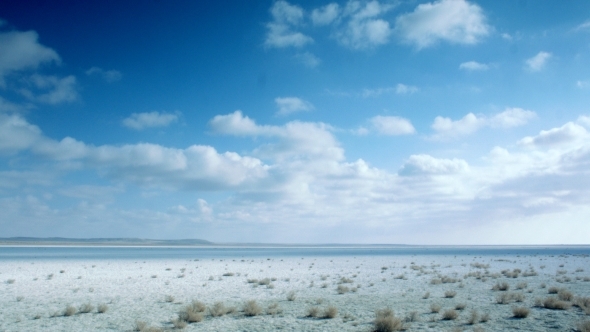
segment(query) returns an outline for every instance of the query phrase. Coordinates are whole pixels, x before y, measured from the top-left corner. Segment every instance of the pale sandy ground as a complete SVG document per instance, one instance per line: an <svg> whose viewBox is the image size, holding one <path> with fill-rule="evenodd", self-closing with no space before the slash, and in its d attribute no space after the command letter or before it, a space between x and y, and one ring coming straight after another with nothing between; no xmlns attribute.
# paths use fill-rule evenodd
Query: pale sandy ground
<svg viewBox="0 0 590 332"><path fill-rule="evenodd" d="M417 311L417 321L403 323L407 331L502 331L519 329L525 331L574 331L579 323L590 318L576 305L567 310L552 310L533 306L536 298L548 298L548 289L553 286L567 289L578 297L590 297L590 258L585 256L434 256L287 257L283 258L174 260L117 260L0 262L0 331L133 331L137 319L169 331L173 329L171 322L180 310L193 300L199 300L210 306L219 301L237 311L221 317L206 316L202 322L187 325L186 331L372 331L375 310L390 307L398 317L404 318L413 311ZM241 310L246 300L256 300L264 309L276 302L282 310L282 314L247 317ZM505 281L511 286L509 292L524 293L524 303L497 304L496 297L503 292L491 290L494 284ZM316 305L323 309L330 305L339 309L335 319L305 318L308 309ZM90 313L51 317L71 305L78 308L85 303L91 303L95 309ZM517 268L524 272L533 268L539 275L525 277L522 273L516 278L508 278L500 274L501 270ZM470 312L475 309L481 314L488 313L490 321L473 325L467 323ZM458 304L466 304L456 320L442 320L442 313ZM530 307L530 315L523 319L513 319L512 308L516 305ZM357 291L339 295L336 289L342 277L352 279L352 283L342 284L350 288L358 287ZM248 283L248 279L273 278L272 287ZM443 276L459 279L456 283L431 284L431 280ZM438 314L429 312L432 303L438 303L443 309ZM479 272L483 275L487 272L487 278L465 277L469 272ZM97 314L96 307L100 304L108 304L108 311ZM455 298L445 298L444 293L449 290L457 291ZM287 301L287 295L292 290L297 295L294 301ZM489 268L476 268L471 263L489 264ZM525 282L527 288L517 291L517 284ZM174 302L166 302L166 296L173 296ZM422 298L427 291L431 295L426 299ZM234 276L222 276L230 271Z"/></svg>

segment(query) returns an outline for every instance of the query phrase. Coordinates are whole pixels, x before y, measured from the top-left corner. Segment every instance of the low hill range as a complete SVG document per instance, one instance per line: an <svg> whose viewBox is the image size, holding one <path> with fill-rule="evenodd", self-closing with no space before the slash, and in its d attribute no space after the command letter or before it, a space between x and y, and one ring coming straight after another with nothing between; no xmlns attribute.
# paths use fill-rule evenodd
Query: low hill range
<svg viewBox="0 0 590 332"><path fill-rule="evenodd" d="M151 239L131 238L74 238L52 237L43 238L33 237L11 237L9 238L0 238L0 245L53 245L57 246L62 245L106 246L204 246L215 245L212 242L200 239L188 239L166 240Z"/></svg>

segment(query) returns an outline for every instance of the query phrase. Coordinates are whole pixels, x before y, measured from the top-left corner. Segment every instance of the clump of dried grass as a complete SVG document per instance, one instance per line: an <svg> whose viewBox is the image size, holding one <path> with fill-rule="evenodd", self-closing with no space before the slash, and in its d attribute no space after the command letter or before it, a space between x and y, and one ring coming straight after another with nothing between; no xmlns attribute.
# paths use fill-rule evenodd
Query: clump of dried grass
<svg viewBox="0 0 590 332"><path fill-rule="evenodd" d="M184 321L188 323L201 322L203 319L203 313L206 309L206 306L201 302L197 301L193 301L193 302L182 309L178 314L178 319Z"/></svg>
<svg viewBox="0 0 590 332"><path fill-rule="evenodd" d="M99 306L98 304L97 312L100 313L104 313L108 311L108 305L106 304L100 304Z"/></svg>
<svg viewBox="0 0 590 332"><path fill-rule="evenodd" d="M570 308L571 304L567 302L557 299L559 298L551 297L547 297L543 302L543 307L554 310L566 310Z"/></svg>
<svg viewBox="0 0 590 332"><path fill-rule="evenodd" d="M577 331L582 332L590 332L590 322L589 320L585 320L585 321L579 323L577 327Z"/></svg>
<svg viewBox="0 0 590 332"><path fill-rule="evenodd" d="M527 318L530 313L530 312L529 308L525 307L514 307L513 309L512 307L513 317L518 318Z"/></svg>
<svg viewBox="0 0 590 332"><path fill-rule="evenodd" d="M456 310L452 309L448 309L443 312L443 317L442 315L443 320L454 320L458 318L458 313Z"/></svg>
<svg viewBox="0 0 590 332"><path fill-rule="evenodd" d="M324 311L323 314L323 318L330 319L332 319L336 317L338 313L338 309L336 307L332 306L328 306Z"/></svg>
<svg viewBox="0 0 590 332"><path fill-rule="evenodd" d="M392 310L388 309L384 309L376 311L376 317L374 323L375 332L386 332L399 331L404 329L402 320L396 317L395 316Z"/></svg>
<svg viewBox="0 0 590 332"><path fill-rule="evenodd" d="M338 294L344 294L350 291L349 287L341 285L338 285L337 290Z"/></svg>
<svg viewBox="0 0 590 332"><path fill-rule="evenodd" d="M94 306L89 303L85 303L87 304L83 304L79 309L79 312L82 313L91 313L94 308Z"/></svg>
<svg viewBox="0 0 590 332"><path fill-rule="evenodd" d="M478 314L477 310L472 310L469 317L468 322L469 325L473 325L477 323L479 320L479 312Z"/></svg>
<svg viewBox="0 0 590 332"><path fill-rule="evenodd" d="M250 317L259 315L262 313L262 309L258 303L254 300L249 300L244 304L243 309L245 315Z"/></svg>
<svg viewBox="0 0 590 332"><path fill-rule="evenodd" d="M504 282L501 283L499 282L492 287L492 290L497 291L505 291L509 290L510 287L508 283Z"/></svg>
<svg viewBox="0 0 590 332"><path fill-rule="evenodd" d="M457 292L452 290L447 290L449 291L445 291L444 296L446 298L454 298L456 296Z"/></svg>
<svg viewBox="0 0 590 332"><path fill-rule="evenodd" d="M296 298L296 293L294 291L290 291L287 295L287 300L290 301L294 301Z"/></svg>
<svg viewBox="0 0 590 332"><path fill-rule="evenodd" d="M209 308L209 312L212 317L219 317L224 315L228 313L228 310L222 302L216 302L213 306Z"/></svg>
<svg viewBox="0 0 590 332"><path fill-rule="evenodd" d="M269 305L266 312L269 315L276 315L282 313L282 309L280 307L278 303L273 303Z"/></svg>
<svg viewBox="0 0 590 332"><path fill-rule="evenodd" d="M319 317L320 313L320 308L316 306L314 306L307 309L306 317L315 318Z"/></svg>
<svg viewBox="0 0 590 332"><path fill-rule="evenodd" d="M436 303L432 303L431 305L430 303L430 312L432 313L436 313L440 312L441 308L441 306L440 305Z"/></svg>
<svg viewBox="0 0 590 332"><path fill-rule="evenodd" d="M63 312L63 316L72 316L76 314L77 313L77 309L74 307L70 305L69 304Z"/></svg>

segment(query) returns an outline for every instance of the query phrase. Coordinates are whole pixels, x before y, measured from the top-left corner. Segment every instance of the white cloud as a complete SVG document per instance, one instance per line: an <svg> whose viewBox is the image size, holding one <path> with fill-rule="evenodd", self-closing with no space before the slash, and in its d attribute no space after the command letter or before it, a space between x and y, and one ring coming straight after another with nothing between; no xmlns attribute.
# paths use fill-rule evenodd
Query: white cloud
<svg viewBox="0 0 590 332"><path fill-rule="evenodd" d="M441 159L435 158L429 155L419 154L421 155L411 155L409 159L403 164L398 173L403 176L424 175L440 175L458 173L463 173L469 171L469 167L467 161L460 159Z"/></svg>
<svg viewBox="0 0 590 332"><path fill-rule="evenodd" d="M416 132L410 121L406 119L400 117L394 116L375 116L369 120L372 125L379 134L386 135L403 135L412 134Z"/></svg>
<svg viewBox="0 0 590 332"><path fill-rule="evenodd" d="M306 111L310 111L314 109L313 105L306 101L296 97L278 97L274 99L278 108L277 115L281 115L283 116L291 114L297 112Z"/></svg>
<svg viewBox="0 0 590 332"><path fill-rule="evenodd" d="M61 78L54 76L48 76L35 74L30 77L29 82L36 89L35 91L24 88L20 90L21 94L30 99L41 103L52 104L53 105L66 102L72 102L78 99L77 85L77 81L75 77L71 75L66 77Z"/></svg>
<svg viewBox="0 0 590 332"><path fill-rule="evenodd" d="M576 122L577 122L582 125L586 127L586 128L590 128L590 116L580 115L582 116L579 116Z"/></svg>
<svg viewBox="0 0 590 332"><path fill-rule="evenodd" d="M313 54L309 52L305 52L300 54L295 55L295 58L308 67L313 68L317 67L321 62L321 61L318 57Z"/></svg>
<svg viewBox="0 0 590 332"><path fill-rule="evenodd" d="M503 39L511 41L513 38L510 34L506 33L502 33L501 36Z"/></svg>
<svg viewBox="0 0 590 332"><path fill-rule="evenodd" d="M437 41L442 40L459 44L475 44L490 33L491 28L486 23L486 18L478 5L472 4L464 0L441 0L430 3L420 4L416 8L412 13L401 15L396 19L395 30L406 42L414 44L420 49L434 45Z"/></svg>
<svg viewBox="0 0 590 332"><path fill-rule="evenodd" d="M590 20L588 20L577 26L574 30L577 31L590 31Z"/></svg>
<svg viewBox="0 0 590 332"><path fill-rule="evenodd" d="M361 96L365 98L372 97L377 97L383 94L390 94L394 93L399 94L411 94L419 91L418 87L399 83L394 87L389 87L373 89L363 89L361 95Z"/></svg>
<svg viewBox="0 0 590 332"><path fill-rule="evenodd" d="M344 10L344 16L348 18L345 28L336 34L339 41L343 44L352 48L357 49L369 48L374 47L388 43L392 31L389 22L377 17L391 10L394 6L381 4L377 1L372 1L368 2L363 6L357 1L350 1Z"/></svg>
<svg viewBox="0 0 590 332"><path fill-rule="evenodd" d="M327 25L331 23L338 17L340 12L340 6L336 3L331 3L324 6L313 10L311 16L312 21L314 25L319 26Z"/></svg>
<svg viewBox="0 0 590 332"><path fill-rule="evenodd" d="M552 56L552 54L547 52L542 51L533 57L526 60L525 63L527 67L529 70L534 72L542 70L545 66L547 62Z"/></svg>
<svg viewBox="0 0 590 332"><path fill-rule="evenodd" d="M502 112L489 117L481 115L477 117L474 113L469 113L459 120L454 121L449 118L438 116L435 119L432 127L437 133L432 137L435 139L443 139L454 138L471 134L483 127L500 128L509 128L523 125L536 117L535 113L531 111L518 108L508 108Z"/></svg>
<svg viewBox="0 0 590 332"><path fill-rule="evenodd" d="M118 81L122 79L122 75L119 71L115 70L105 70L101 68L97 67L92 67L86 71L86 75L98 75L101 77L106 81L110 83Z"/></svg>
<svg viewBox="0 0 590 332"><path fill-rule="evenodd" d="M141 130L149 128L160 127L164 127L168 126L173 123L178 121L179 117L179 113L162 113L155 111L151 112L137 113L132 113L129 117L124 119L122 122L123 125L129 128L137 130Z"/></svg>
<svg viewBox="0 0 590 332"><path fill-rule="evenodd" d="M309 43L314 42L312 38L292 29L300 24L304 16L303 10L298 6L289 4L288 2L282 0L274 3L270 10L273 20L273 21L266 24L268 30L265 42L265 46L278 48L291 47L301 47Z"/></svg>
<svg viewBox="0 0 590 332"><path fill-rule="evenodd" d="M528 136L519 141L518 143L525 146L534 147L544 147L548 146L550 147L564 145L571 145L572 143L586 141L590 138L588 131L583 127L572 122L569 122L561 127L548 130L543 130L536 136Z"/></svg>
<svg viewBox="0 0 590 332"><path fill-rule="evenodd" d="M42 64L51 62L60 63L60 57L54 50L38 43L38 34L33 31L22 32L20 31L0 32L0 87L5 85L4 79L6 75L12 72L28 69L36 69Z"/></svg>
<svg viewBox="0 0 590 332"><path fill-rule="evenodd" d="M577 81L576 82L576 86L581 89L585 89L590 87L590 80L579 80Z"/></svg>
<svg viewBox="0 0 590 332"><path fill-rule="evenodd" d="M0 113L0 153L13 153L24 149L28 149L40 139L41 131L37 126L29 124L25 119L18 115L11 115Z"/></svg>
<svg viewBox="0 0 590 332"><path fill-rule="evenodd" d="M489 67L487 64L483 64L475 61L467 61L469 62L464 62L460 64L459 68L463 70L474 71L484 71L489 69Z"/></svg>

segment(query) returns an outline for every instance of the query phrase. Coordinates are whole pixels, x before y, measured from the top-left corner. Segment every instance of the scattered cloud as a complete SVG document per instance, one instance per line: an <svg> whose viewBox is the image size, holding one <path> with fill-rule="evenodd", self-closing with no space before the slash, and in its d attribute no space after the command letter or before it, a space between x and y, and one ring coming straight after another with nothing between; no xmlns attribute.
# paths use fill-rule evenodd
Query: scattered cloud
<svg viewBox="0 0 590 332"><path fill-rule="evenodd" d="M122 79L122 75L119 71L115 70L105 70L98 67L92 67L86 71L86 75L90 76L93 75L97 75L103 78L106 82L110 83L118 81Z"/></svg>
<svg viewBox="0 0 590 332"><path fill-rule="evenodd" d="M42 45L38 41L38 34L34 31L11 31L7 32L0 32L0 86L5 86L5 76L13 72L29 69L36 69L41 65L47 63L60 63L61 60L58 54L52 49Z"/></svg>
<svg viewBox="0 0 590 332"><path fill-rule="evenodd" d="M433 137L435 139L445 139L454 138L471 134L483 127L498 128L510 128L524 125L525 124L536 117L536 113L532 111L526 110L519 108L507 108L506 110L490 117L482 116L484 115L477 116L473 113L469 113L459 120L452 120L449 118L438 116L436 117L431 127L437 132Z"/></svg>
<svg viewBox="0 0 590 332"><path fill-rule="evenodd" d="M313 105L306 101L296 97L278 97L274 99L278 108L277 115L285 116L294 113L304 111L310 111L314 109Z"/></svg>
<svg viewBox="0 0 590 332"><path fill-rule="evenodd" d="M302 8L298 6L289 4L287 1L281 0L274 3L270 10L273 20L266 25L268 30L265 42L265 46L278 48L293 47L299 48L309 43L314 42L312 38L294 30L294 28L301 24L304 16L304 12Z"/></svg>
<svg viewBox="0 0 590 332"><path fill-rule="evenodd" d="M577 80L576 82L576 86L581 89L583 89L590 88L590 80Z"/></svg>
<svg viewBox="0 0 590 332"><path fill-rule="evenodd" d="M590 31L590 20L588 20L579 25L573 30L577 31Z"/></svg>
<svg viewBox="0 0 590 332"><path fill-rule="evenodd" d="M399 175L404 176L429 175L440 175L458 173L464 173L469 171L469 165L465 160L459 159L441 159L435 158L429 155L422 154L418 155L411 155L409 159L405 162L398 172Z"/></svg>
<svg viewBox="0 0 590 332"><path fill-rule="evenodd" d="M472 71L484 71L489 69L489 67L487 64L483 64L475 61L467 61L469 62L464 62L460 64L459 68L463 70Z"/></svg>
<svg viewBox="0 0 590 332"><path fill-rule="evenodd" d="M61 78L54 76L49 76L37 74L34 74L24 81L28 83L29 88L22 88L19 92L24 96L30 100L42 103L50 104L54 105L66 102L72 102L78 99L77 84L76 78L72 75Z"/></svg>
<svg viewBox="0 0 590 332"><path fill-rule="evenodd" d="M340 6L336 3L331 3L324 6L313 10L311 16L312 21L314 25L318 26L322 26L331 24L335 20L337 19L341 11Z"/></svg>
<svg viewBox="0 0 590 332"><path fill-rule="evenodd" d="M537 72L542 70L545 66L548 61L552 56L552 54L547 52L542 51L533 57L526 60L525 62L527 69L533 72Z"/></svg>
<svg viewBox="0 0 590 332"><path fill-rule="evenodd" d="M321 61L318 57L313 54L309 52L306 52L295 55L295 58L306 66L310 68L314 68L318 66L321 62Z"/></svg>
<svg viewBox="0 0 590 332"><path fill-rule="evenodd" d="M409 120L405 119L401 117L393 116L375 116L369 120L369 121L378 133L384 135L404 135L411 134L415 133L415 129Z"/></svg>
<svg viewBox="0 0 590 332"><path fill-rule="evenodd" d="M160 127L164 127L168 126L173 123L178 121L179 117L179 113L169 113L153 111L153 112L136 113L132 113L129 117L124 119L122 122L123 126L136 130L143 130L149 128Z"/></svg>
<svg viewBox="0 0 590 332"><path fill-rule="evenodd" d="M345 26L336 35L338 39L342 44L355 49L361 49L370 48L385 44L389 42L389 38L392 32L389 22L378 17L391 10L394 6L387 4L382 4L377 1L366 2L363 6L359 1L349 1L343 12L343 17L348 18Z"/></svg>
<svg viewBox="0 0 590 332"><path fill-rule="evenodd" d="M477 44L481 39L489 34L492 28L486 22L486 18L481 8L477 5L464 0L441 0L437 1L418 5L415 10L411 13L401 15L396 19L395 30L404 40L405 42L413 44L419 49L425 48L433 45L440 40L460 44Z"/></svg>
<svg viewBox="0 0 590 332"><path fill-rule="evenodd" d="M571 145L572 142L580 142L584 140L587 141L590 137L589 132L583 127L573 122L569 122L561 127L548 130L543 130L536 136L527 136L518 142L520 145L532 147L543 147L548 146L550 147L564 145Z"/></svg>
<svg viewBox="0 0 590 332"><path fill-rule="evenodd" d="M394 94L392 93L401 94L411 94L419 91L418 87L399 83L394 87L390 87L371 89L363 89L360 95L364 98L375 97L385 94Z"/></svg>

